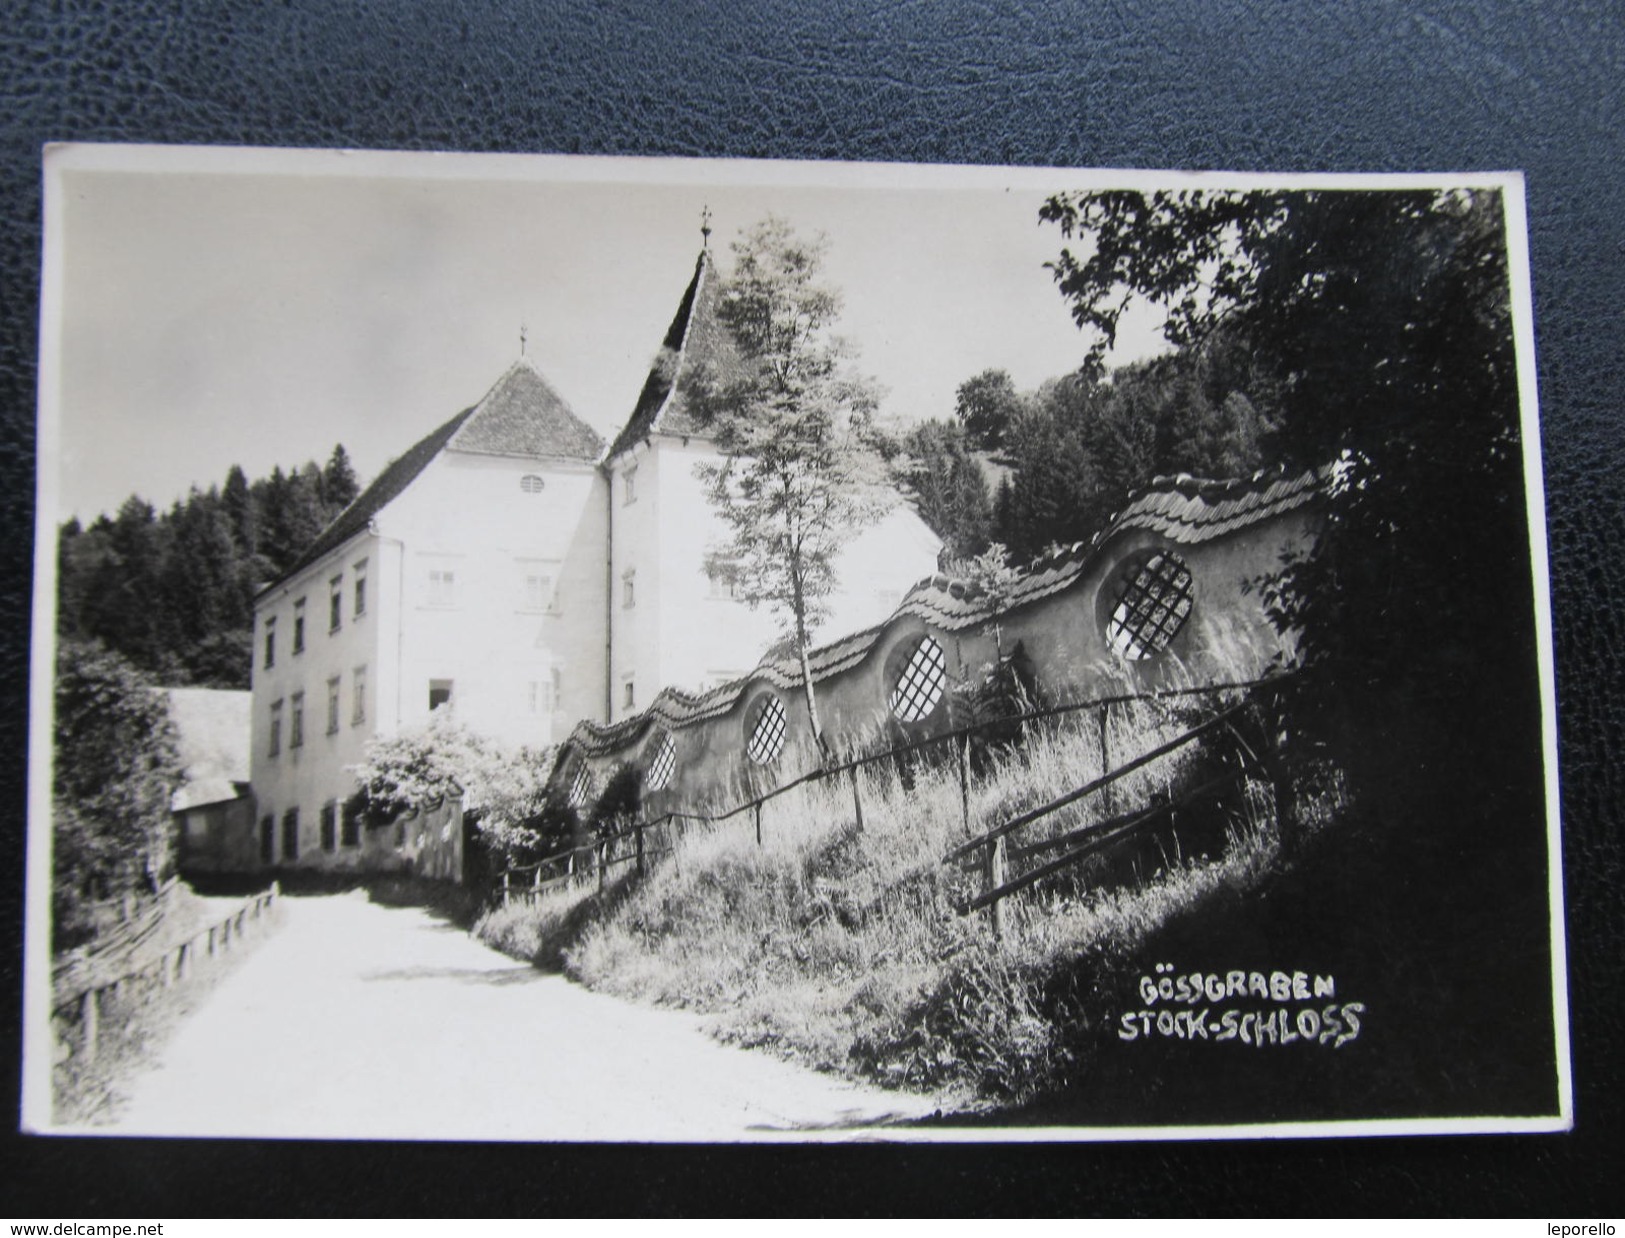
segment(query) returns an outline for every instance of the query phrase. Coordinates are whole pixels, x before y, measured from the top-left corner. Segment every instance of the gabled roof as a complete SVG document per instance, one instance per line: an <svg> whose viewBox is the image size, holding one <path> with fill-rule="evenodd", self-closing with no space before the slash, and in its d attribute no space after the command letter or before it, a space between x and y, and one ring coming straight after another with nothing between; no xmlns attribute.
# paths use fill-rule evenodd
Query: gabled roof
<svg viewBox="0 0 1625 1238"><path fill-rule="evenodd" d="M1293 474L1279 469L1260 472L1247 479L1213 482L1184 475L1157 478L1090 540L1055 550L1023 567L1005 602L1007 611L1037 601L1074 585L1111 539L1134 528L1153 530L1182 545L1206 542L1319 501L1332 481L1332 469L1325 467ZM798 658L770 653L748 675L695 696L672 687L662 689L644 712L607 726L584 720L577 724L559 754L562 761L567 749L595 756L622 750L653 725L680 728L728 713L753 682L768 682L782 691L798 689L803 681ZM809 663L815 683L860 663L896 619L912 615L946 631L960 631L991 618L990 601L977 585L938 574L915 583L891 618L810 651Z"/></svg>
<svg viewBox="0 0 1625 1238"><path fill-rule="evenodd" d="M719 315L720 279L709 250L701 250L693 275L662 343L661 351L651 368L631 417L612 443L607 457L613 458L655 433L686 437L707 437L707 425L693 412L684 389L684 381L702 372L721 382L744 376L747 368L732 337Z"/></svg>
<svg viewBox="0 0 1625 1238"><path fill-rule="evenodd" d="M530 458L545 457L596 461L602 451L602 438L580 419L526 358L516 361L477 404L464 410L425 436L394 461L347 507L318 536L290 568L264 589L262 593L303 570L363 531L386 505L401 494L444 449Z"/></svg>

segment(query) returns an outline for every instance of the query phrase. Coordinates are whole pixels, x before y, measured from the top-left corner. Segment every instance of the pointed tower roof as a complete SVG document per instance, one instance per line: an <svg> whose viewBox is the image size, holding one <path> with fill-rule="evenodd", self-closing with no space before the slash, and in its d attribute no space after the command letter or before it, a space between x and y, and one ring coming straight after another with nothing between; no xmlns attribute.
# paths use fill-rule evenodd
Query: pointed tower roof
<svg viewBox="0 0 1625 1238"><path fill-rule="evenodd" d="M468 414L446 444L452 450L511 456L546 457L596 461L603 451L603 439L581 420L526 356L521 356Z"/></svg>
<svg viewBox="0 0 1625 1238"><path fill-rule="evenodd" d="M682 381L701 370L722 381L745 374L745 364L731 335L719 317L720 281L709 249L701 249L692 278L662 343L661 351L649 373L631 417L616 438L607 455L611 458L631 448L635 443L656 434L705 438L709 432L706 426L689 407Z"/></svg>

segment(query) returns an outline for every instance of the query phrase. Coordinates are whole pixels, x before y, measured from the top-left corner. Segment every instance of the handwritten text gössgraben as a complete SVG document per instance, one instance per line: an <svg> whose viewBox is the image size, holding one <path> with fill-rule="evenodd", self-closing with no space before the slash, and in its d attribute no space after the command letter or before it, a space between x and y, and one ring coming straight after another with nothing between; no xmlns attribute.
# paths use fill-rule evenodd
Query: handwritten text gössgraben
<svg viewBox="0 0 1625 1238"><path fill-rule="evenodd" d="M1139 977L1138 994L1142 1008L1122 1012L1116 1034L1122 1042L1154 1037L1235 1042L1255 1046L1306 1043L1338 1048L1359 1037L1366 1008L1363 1003L1337 1001L1335 977L1295 971L1178 972L1173 964L1160 963L1151 974Z"/></svg>

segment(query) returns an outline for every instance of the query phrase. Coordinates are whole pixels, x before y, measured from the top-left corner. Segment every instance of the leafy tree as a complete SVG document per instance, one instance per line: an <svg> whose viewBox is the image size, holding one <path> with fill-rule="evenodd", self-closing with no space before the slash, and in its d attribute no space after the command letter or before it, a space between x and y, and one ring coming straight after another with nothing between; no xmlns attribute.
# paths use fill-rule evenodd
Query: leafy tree
<svg viewBox="0 0 1625 1238"><path fill-rule="evenodd" d="M1023 401L1007 371L989 369L965 381L957 390L955 414L972 442L982 450L996 451L1003 445L1008 429L1021 410Z"/></svg>
<svg viewBox="0 0 1625 1238"><path fill-rule="evenodd" d="M944 553L953 559L977 555L987 544L992 524L992 505L982 470L968 447L965 431L957 424L932 420L913 427L903 439L903 450L897 467L900 481L911 491L921 518L944 542Z"/></svg>
<svg viewBox="0 0 1625 1238"><path fill-rule="evenodd" d="M371 740L364 761L353 769L360 785L361 804L368 819L378 825L447 796L462 796L464 812L479 813L478 828L490 848L508 862L535 849L542 837L530 824L546 803L547 753L523 747L513 750L460 724L450 710L436 710L424 726Z"/></svg>
<svg viewBox="0 0 1625 1238"><path fill-rule="evenodd" d="M1307 852L1299 915L1280 930L1334 952L1355 944L1385 972L1371 1000L1394 1012L1389 1063L1408 1088L1405 1104L1435 1112L1548 1107L1553 1047L1544 784L1535 626L1505 230L1498 190L1062 194L1043 209L1080 248L1064 253L1053 269L1080 322L1097 333L1090 359L1099 361L1125 297L1151 299L1168 309L1168 338L1198 348L1221 327L1243 341L1277 385L1268 452L1295 466L1331 466L1328 502L1313 549L1284 567L1265 592L1279 626L1297 632L1306 675L1280 720L1289 753L1334 756L1355 798L1336 845Z"/></svg>
<svg viewBox="0 0 1625 1238"><path fill-rule="evenodd" d="M1475 695L1492 717L1504 707L1503 685L1489 688L1483 667L1529 664L1529 589L1517 404L1500 197L1492 191L1275 193L1271 192L1090 193L1056 196L1042 210L1069 238L1088 242L1085 257L1064 249L1053 272L1079 323L1095 331L1088 361L1098 367L1128 296L1147 298L1167 308L1167 338L1189 348L1201 347L1221 328L1274 376L1281 408L1269 436L1273 451L1293 465L1337 465L1331 512L1314 552L1282 572L1272 592L1278 620L1301 634L1301 654L1339 702L1315 719L1322 734L1351 707L1376 728L1351 754L1361 783L1374 794L1394 789L1395 752L1378 740L1439 744ZM1402 698L1406 725L1393 726L1395 701Z"/></svg>
<svg viewBox="0 0 1625 1238"><path fill-rule="evenodd" d="M839 294L820 280L826 241L798 238L785 222L770 216L734 243L735 271L723 287L718 314L735 343L741 363L737 375L702 375L691 381L691 397L711 423L714 442L726 458L721 464L699 469L710 500L731 531L738 595L754 606L766 603L779 614L800 660L806 706L820 754L825 750L808 661L809 635L823 616L834 582L833 558L852 533L868 524L894 499L876 420L877 396L872 383L843 371L844 349L833 333L840 306Z"/></svg>
<svg viewBox="0 0 1625 1238"><path fill-rule="evenodd" d="M181 768L167 701L127 660L95 644L64 640L58 646L55 687L53 790L53 919L58 949L91 931L87 901L133 891L153 892L169 869L173 854L172 793L181 780Z"/></svg>

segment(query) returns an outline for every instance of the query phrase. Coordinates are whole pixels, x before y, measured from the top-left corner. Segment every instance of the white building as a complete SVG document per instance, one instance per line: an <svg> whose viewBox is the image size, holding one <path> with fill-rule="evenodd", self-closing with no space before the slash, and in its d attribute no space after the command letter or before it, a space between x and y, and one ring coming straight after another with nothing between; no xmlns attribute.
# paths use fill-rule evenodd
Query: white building
<svg viewBox="0 0 1625 1238"><path fill-rule="evenodd" d="M747 672L778 636L773 618L736 600L717 554L728 534L706 501L694 466L720 458L684 405L679 378L697 364L728 364L733 349L715 315L715 273L708 253L703 253L635 410L610 449L525 358L515 363L481 400L405 451L328 527L291 570L256 597L252 761L260 864L371 868L400 862L400 838L365 829L344 812L368 739L423 723L435 707L451 706L460 722L503 741L540 746L562 740L580 719L610 723L638 710L665 685L700 689ZM935 570L940 543L909 506L903 504L853 541L841 557L828 634L870 625L892 612L909 584Z"/></svg>

